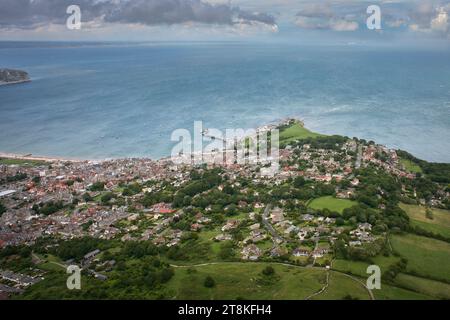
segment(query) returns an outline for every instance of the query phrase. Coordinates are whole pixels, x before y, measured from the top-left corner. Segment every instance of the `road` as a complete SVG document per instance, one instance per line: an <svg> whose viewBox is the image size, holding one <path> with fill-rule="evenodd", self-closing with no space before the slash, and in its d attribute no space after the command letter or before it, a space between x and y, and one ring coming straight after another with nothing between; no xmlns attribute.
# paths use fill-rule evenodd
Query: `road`
<svg viewBox="0 0 450 320"><path fill-rule="evenodd" d="M272 236L276 243L280 243L284 241L284 238L279 235L272 225L268 220L269 215L271 208L271 204L267 205L265 209L262 217L262 221L264 225L269 232Z"/></svg>
<svg viewBox="0 0 450 320"><path fill-rule="evenodd" d="M326 277L326 283L324 287L320 290L318 292L314 293L311 295L305 298L304 300L309 300L314 297L321 294L327 290L329 286L330 282L330 274L329 270L327 270Z"/></svg>

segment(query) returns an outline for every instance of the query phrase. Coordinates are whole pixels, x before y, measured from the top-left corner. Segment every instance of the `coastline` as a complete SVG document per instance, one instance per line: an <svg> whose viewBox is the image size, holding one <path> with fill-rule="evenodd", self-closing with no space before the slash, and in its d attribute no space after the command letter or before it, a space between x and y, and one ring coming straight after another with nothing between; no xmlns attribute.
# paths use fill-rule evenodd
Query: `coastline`
<svg viewBox="0 0 450 320"><path fill-rule="evenodd" d="M94 161L92 160L86 159L82 160L78 159L73 159L61 157L40 156L36 156L31 154L26 154L24 155L13 153L0 152L0 158L6 159L17 160L23 160L49 162L49 163L62 161L67 162L80 163L88 161ZM106 159L102 160L99 161L105 161Z"/></svg>
<svg viewBox="0 0 450 320"><path fill-rule="evenodd" d="M154 159L147 157L132 157L114 158L92 159L80 159L63 157L45 156L41 156L30 154L21 154L10 152L4 152L0 151L0 159L23 160L49 162L47 163L58 162L70 162L74 163L93 162L103 162L113 160L129 159L133 158L142 159L146 159L154 161L165 161L170 159L170 155L161 157ZM271 123L260 126L255 129L260 130L272 126L279 126L289 121L293 120L298 121L304 128L304 121L300 119L294 118L285 118L281 120L275 120Z"/></svg>
<svg viewBox="0 0 450 320"><path fill-rule="evenodd" d="M28 161L38 161L51 163L56 162L69 162L74 163L95 162L99 163L109 161L129 159L137 159L155 161L166 161L171 159L170 155L162 156L157 158L153 158L144 156L126 157L116 157L96 159L81 158L72 158L61 156L52 156L48 155L42 156L38 155L34 155L30 153L22 153L22 154L11 152L4 152L0 151L0 159L4 159ZM285 118L281 119L275 120L260 126L255 129L258 130L267 130L268 128L281 126L291 121L298 122L303 128L307 129L304 120L297 118ZM448 163L446 162L433 162L436 163Z"/></svg>

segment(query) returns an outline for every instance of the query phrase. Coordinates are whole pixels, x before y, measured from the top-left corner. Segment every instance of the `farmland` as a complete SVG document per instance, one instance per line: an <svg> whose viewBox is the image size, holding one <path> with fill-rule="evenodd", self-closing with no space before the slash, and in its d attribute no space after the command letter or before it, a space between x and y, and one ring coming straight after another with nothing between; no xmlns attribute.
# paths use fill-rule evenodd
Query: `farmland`
<svg viewBox="0 0 450 320"><path fill-rule="evenodd" d="M426 212L426 207L422 206L415 205L401 204L400 207L407 213L411 220L412 226L417 226L427 231L435 233L450 238L450 211L435 208L429 209L431 213L431 218L427 217Z"/></svg>
<svg viewBox="0 0 450 320"><path fill-rule="evenodd" d="M448 267L448 258L450 254L450 244L442 241L410 234L405 235L396 235L391 237L391 242L394 250L408 261L407 271L418 275L422 277L446 281L450 280L450 270Z"/></svg>

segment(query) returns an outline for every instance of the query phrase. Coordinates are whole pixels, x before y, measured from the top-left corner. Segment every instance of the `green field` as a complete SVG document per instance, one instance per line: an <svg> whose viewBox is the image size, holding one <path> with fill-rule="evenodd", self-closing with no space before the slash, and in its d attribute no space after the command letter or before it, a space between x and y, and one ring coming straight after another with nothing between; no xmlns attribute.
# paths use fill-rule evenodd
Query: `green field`
<svg viewBox="0 0 450 320"><path fill-rule="evenodd" d="M261 263L220 263L209 265L203 265L189 268L183 267L175 268L175 275L165 288L173 299L191 299L195 300L206 299L235 299L239 298L261 300L265 299L274 300L302 300L320 291L326 285L326 271L319 269L304 268L277 264ZM366 289L359 283L339 273L331 272L330 284L326 291L311 298L316 299L342 299L348 295L361 299L369 299L369 295ZM275 276L263 276L261 272L267 265L271 265L275 270ZM217 284L212 288L206 288L203 281L207 276L211 276Z"/></svg>
<svg viewBox="0 0 450 320"><path fill-rule="evenodd" d="M367 273L367 268L370 264L366 262L358 261L345 260L341 259L336 259L333 263L333 270L337 270L342 272L359 276L363 278L367 278L368 274ZM374 264L379 266L382 273L386 271L392 265L400 261L400 258L394 256L386 257L379 255L379 256L372 258Z"/></svg>
<svg viewBox="0 0 450 320"><path fill-rule="evenodd" d="M381 290L373 290L376 299L385 300L412 300L435 299L439 299L445 296L444 292L449 285L439 282L407 275L401 274L396 277L395 283L398 287L382 283ZM368 275L366 272L369 263L358 261L353 261L338 259L333 262L333 269L359 276L363 282L367 279ZM388 257L378 256L372 259L374 264L378 265L383 273L392 265L399 261L399 257L392 256ZM425 288L428 282L430 284L429 288Z"/></svg>
<svg viewBox="0 0 450 320"><path fill-rule="evenodd" d="M402 287L431 296L435 297L439 299L450 299L450 285L442 282L432 280L404 274L399 274L396 278L395 282Z"/></svg>
<svg viewBox="0 0 450 320"><path fill-rule="evenodd" d="M314 138L322 136L321 134L315 133L303 127L300 123L296 122L295 123L280 132L280 143L287 143L307 138Z"/></svg>
<svg viewBox="0 0 450 320"><path fill-rule="evenodd" d="M391 237L391 243L394 250L408 260L407 269L408 273L413 272L423 277L428 278L450 281L450 270L449 266L450 262L450 244L442 241L410 234L405 235L396 235Z"/></svg>
<svg viewBox="0 0 450 320"><path fill-rule="evenodd" d="M170 295L175 299L194 299L192 300L228 299L233 300L238 298L262 300L263 299L283 299L294 300L303 299L321 289L325 280L325 271L313 269L307 269L278 265L271 265L275 268L276 275L271 277L263 276L260 272L269 264L263 263L220 263L218 264L206 265L187 268L175 268L175 275L167 285L166 287ZM214 288L206 288L204 285L204 280L207 276L211 276L215 280L216 284Z"/></svg>
<svg viewBox="0 0 450 320"><path fill-rule="evenodd" d="M331 272L330 275L330 284L328 288L321 294L314 297L313 296L313 300L341 300L350 295L353 299L366 300L370 299L369 292L363 287L364 286L351 278L339 273Z"/></svg>
<svg viewBox="0 0 450 320"><path fill-rule="evenodd" d="M354 206L358 203L357 202L345 199L338 199L331 196L325 196L327 197L323 197L315 199L310 202L309 201L308 207L313 208L311 209L319 210L328 209L335 212L342 213L344 209L349 208Z"/></svg>
<svg viewBox="0 0 450 320"><path fill-rule="evenodd" d="M400 206L408 215L410 217L412 225L420 227L425 230L431 232L450 238L450 211L441 209L431 208L433 219L426 218L426 207L422 206L405 204L401 203Z"/></svg>
<svg viewBox="0 0 450 320"><path fill-rule="evenodd" d="M414 173L422 173L422 171L421 167L410 160L406 159L400 159L400 163L404 166L407 171Z"/></svg>
<svg viewBox="0 0 450 320"><path fill-rule="evenodd" d="M35 256L39 258L42 262L37 265L40 269L47 271L61 271L65 272L67 270L64 266L64 262L60 259L57 257L49 254L45 256L43 255L39 255L35 254Z"/></svg>
<svg viewBox="0 0 450 320"><path fill-rule="evenodd" d="M372 290L376 300L431 300L436 298L423 294L412 291L397 287L388 285L382 283L381 290Z"/></svg>

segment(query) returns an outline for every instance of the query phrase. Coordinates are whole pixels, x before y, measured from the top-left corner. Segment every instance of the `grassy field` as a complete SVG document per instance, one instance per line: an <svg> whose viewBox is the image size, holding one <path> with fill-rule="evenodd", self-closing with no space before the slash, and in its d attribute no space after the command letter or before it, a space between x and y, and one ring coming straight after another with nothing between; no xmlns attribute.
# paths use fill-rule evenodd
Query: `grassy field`
<svg viewBox="0 0 450 320"><path fill-rule="evenodd" d="M396 278L396 282L402 287L434 297L440 299L450 299L450 285L442 282L432 280L404 274L399 274Z"/></svg>
<svg viewBox="0 0 450 320"><path fill-rule="evenodd" d="M446 210L432 208L431 211L434 219L430 219L426 217L426 208L423 206L416 205L400 204L400 207L407 213L411 220L412 225L418 226L427 231L442 235L450 238L450 211Z"/></svg>
<svg viewBox="0 0 450 320"><path fill-rule="evenodd" d="M407 171L414 173L422 173L422 170L420 166L411 161L407 159L400 159L400 163L404 166Z"/></svg>
<svg viewBox="0 0 450 320"><path fill-rule="evenodd" d="M376 300L431 300L436 298L423 294L412 291L397 287L388 285L382 283L381 290L372 290Z"/></svg>
<svg viewBox="0 0 450 320"><path fill-rule="evenodd" d="M369 293L362 285L348 277L342 274L334 272L330 272L330 283L328 288L323 293L313 297L313 300L341 300L348 296L350 296L355 299L364 300L370 299Z"/></svg>
<svg viewBox="0 0 450 320"><path fill-rule="evenodd" d="M335 212L342 213L344 209L349 208L357 204L357 202L345 199L338 199L331 196L325 196L327 197L323 197L315 199L310 202L309 201L308 207L309 207L316 210L328 209Z"/></svg>
<svg viewBox="0 0 450 320"><path fill-rule="evenodd" d="M435 279L441 279L446 281L450 281L450 270L449 266L450 262L450 244L442 241L410 234L405 235L396 235L391 237L391 243L395 251L408 260L407 269L408 273L413 272L423 277Z"/></svg>
<svg viewBox="0 0 450 320"><path fill-rule="evenodd" d="M213 299L235 299L239 298L260 300L263 299L279 299L296 300L303 299L312 294L318 291L324 286L325 280L325 271L313 269L304 269L297 267L293 267L278 265L272 265L275 270L275 276L266 277L261 274L262 270L269 264L265 263L219 263L221 264L208 265L186 268L175 268L175 275L167 285L166 288L170 294L175 299L188 299L199 300L204 299L208 300ZM204 280L208 275L214 279L216 284L214 288L206 288L204 285Z"/></svg>
<svg viewBox="0 0 450 320"><path fill-rule="evenodd" d="M321 290L326 285L326 271L317 269L311 269L267 263L220 263L211 265L204 265L187 268L183 267L175 268L175 275L167 285L165 290L175 299L191 299L195 300L206 299L228 299L232 300L240 298L259 300L267 299L272 300L302 300ZM342 299L348 295L360 299L370 299L369 295L366 289L359 283L340 273L330 272L330 284L326 291L311 299ZM275 269L275 276L263 276L261 272L269 264ZM210 275L215 281L216 285L212 288L205 288L204 279Z"/></svg>
<svg viewBox="0 0 450 320"><path fill-rule="evenodd" d="M449 290L446 294L450 294L450 285L440 282L417 277L413 277L405 274L399 274L395 281L395 285L388 285L382 282L381 290L373 290L376 299L385 300L416 300L439 299L446 297L445 290ZM366 271L369 263L357 261L351 261L338 259L333 262L333 269L359 276L363 282L367 279L367 275ZM382 273L388 269L390 265L396 264L401 258L393 256L388 257L378 256L373 259L373 263L379 266Z"/></svg>
<svg viewBox="0 0 450 320"><path fill-rule="evenodd" d="M340 259L336 259L333 264L333 269L346 273L352 274L366 279L368 275L366 271L369 264L365 262L359 261L353 261ZM374 264L379 266L382 273L388 269L392 265L398 262L401 259L395 256L385 257L381 255L372 259Z"/></svg>
<svg viewBox="0 0 450 320"><path fill-rule="evenodd" d="M280 143L287 143L307 138L314 138L322 136L321 134L315 133L305 128L299 123L296 122L287 128L281 131L280 134Z"/></svg>
<svg viewBox="0 0 450 320"><path fill-rule="evenodd" d="M46 271L60 271L65 272L67 268L64 268L64 262L60 259L59 258L49 254L47 256L34 254L36 255L35 256L39 258L42 261L38 265L37 264L38 268Z"/></svg>

